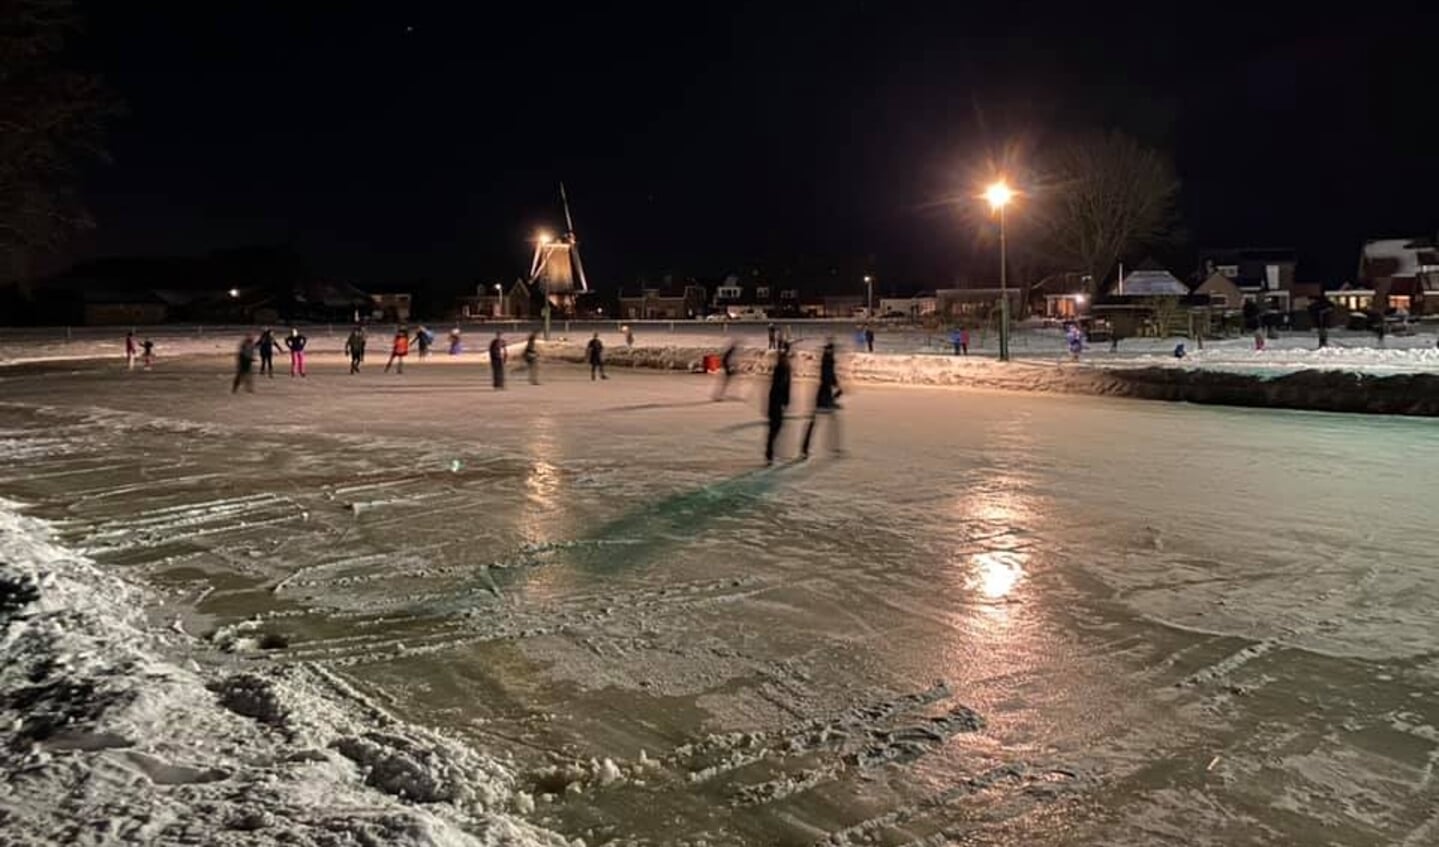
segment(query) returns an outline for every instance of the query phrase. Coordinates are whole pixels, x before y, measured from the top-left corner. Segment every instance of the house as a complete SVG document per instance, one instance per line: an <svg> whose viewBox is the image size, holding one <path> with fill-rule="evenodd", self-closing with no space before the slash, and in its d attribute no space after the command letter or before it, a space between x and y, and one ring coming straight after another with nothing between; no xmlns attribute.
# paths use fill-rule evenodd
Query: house
<svg viewBox="0 0 1439 847"><path fill-rule="evenodd" d="M914 320L936 314L938 310L938 299L934 291L922 291L910 297L898 297L880 298L879 302L878 315L885 318L896 317Z"/></svg>
<svg viewBox="0 0 1439 847"><path fill-rule="evenodd" d="M1193 290L1195 294L1208 296L1210 305L1218 311L1235 311L1241 308L1246 299L1246 294L1240 287L1235 278L1220 271L1215 270Z"/></svg>
<svg viewBox="0 0 1439 847"><path fill-rule="evenodd" d="M530 318L535 310L530 291L523 281L517 279L506 292L501 283L476 283L476 294L459 298L452 316L464 320L508 319L517 320Z"/></svg>
<svg viewBox="0 0 1439 847"><path fill-rule="evenodd" d="M1247 300L1263 308L1288 313L1296 308L1293 292L1297 265L1297 252L1290 248L1211 248L1200 251L1200 275L1204 283L1218 275L1231 280ZM1228 308L1237 307L1231 303Z"/></svg>
<svg viewBox="0 0 1439 847"><path fill-rule="evenodd" d="M1006 296L1009 301L1011 318L1018 319L1023 315L1024 292L1020 287L1004 288L962 288L940 289L935 292L938 313L951 320L961 319L986 320L992 315L999 316L1001 299Z"/></svg>
<svg viewBox="0 0 1439 847"><path fill-rule="evenodd" d="M655 286L642 286L637 294L619 296L621 318L639 320L648 319L673 320L694 318L703 314L707 301L707 293L705 287L692 281L680 286L667 277L663 285Z"/></svg>
<svg viewBox="0 0 1439 847"><path fill-rule="evenodd" d="M1092 278L1086 274L1071 272L1048 276L1030 288L1029 299L1029 312L1053 320L1069 320L1079 316L1090 299L1090 283Z"/></svg>
<svg viewBox="0 0 1439 847"><path fill-rule="evenodd" d="M407 293L389 292L391 293L374 293L370 295L372 318L378 321L394 323L404 323L409 321L411 317L411 294Z"/></svg>
<svg viewBox="0 0 1439 847"><path fill-rule="evenodd" d="M81 291L78 298L81 305L81 322L87 326L129 326L164 323L168 316L168 306L153 292Z"/></svg>
<svg viewBox="0 0 1439 847"><path fill-rule="evenodd" d="M1439 248L1433 239L1423 238L1407 239L1371 239L1362 247L1356 287L1374 292L1370 308L1379 311L1401 310L1416 314L1439 314Z"/></svg>

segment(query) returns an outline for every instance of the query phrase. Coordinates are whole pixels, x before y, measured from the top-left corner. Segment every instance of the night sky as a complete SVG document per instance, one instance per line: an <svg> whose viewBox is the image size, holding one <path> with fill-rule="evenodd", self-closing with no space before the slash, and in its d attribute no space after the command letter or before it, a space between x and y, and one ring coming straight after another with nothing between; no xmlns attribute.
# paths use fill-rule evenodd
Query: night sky
<svg viewBox="0 0 1439 847"><path fill-rule="evenodd" d="M560 224L555 183L568 186L593 285L632 283L641 273L718 274L752 260L871 262L886 283L932 286L987 271L989 259L957 206L992 161L1024 157L1071 128L1118 127L1173 154L1184 186L1182 201L1189 246L1292 245L1302 250L1301 279L1337 281L1352 276L1363 237L1434 233L1439 221L1439 110L1434 101L1439 13L1422 8L1270 15L1257 3L1180 14L1162 2L1129 7L1076 3L675 3L652 7L626 4L250 3L139 4L86 2L85 61L101 71L129 109L110 134L111 164L95 170L86 188L100 227L79 249L93 255L197 253L241 244L293 242L325 273L377 289L421 279L457 284L516 277L528 263L526 239L539 224Z"/></svg>

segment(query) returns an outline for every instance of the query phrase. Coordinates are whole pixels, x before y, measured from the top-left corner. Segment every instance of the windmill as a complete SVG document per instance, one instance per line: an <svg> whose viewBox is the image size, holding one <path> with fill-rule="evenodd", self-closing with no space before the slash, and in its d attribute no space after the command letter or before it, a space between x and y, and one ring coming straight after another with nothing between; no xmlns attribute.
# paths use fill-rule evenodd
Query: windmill
<svg viewBox="0 0 1439 847"><path fill-rule="evenodd" d="M560 194L566 222L566 231L556 239L543 231L535 238L535 250L527 285L530 291L538 291L543 299L544 336L547 341L550 334L550 317L553 306L566 313L572 312L577 294L589 291L578 247L578 243L564 185L560 182Z"/></svg>

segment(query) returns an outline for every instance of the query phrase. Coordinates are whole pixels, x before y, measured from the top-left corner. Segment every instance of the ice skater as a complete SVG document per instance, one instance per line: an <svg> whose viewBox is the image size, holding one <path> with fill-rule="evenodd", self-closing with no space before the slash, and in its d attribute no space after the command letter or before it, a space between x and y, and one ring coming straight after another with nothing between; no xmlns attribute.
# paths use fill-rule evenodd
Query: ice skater
<svg viewBox="0 0 1439 847"><path fill-rule="evenodd" d="M1263 331L1256 331L1254 335L1254 350L1257 352L1261 352L1265 350L1266 344L1266 338Z"/></svg>
<svg viewBox="0 0 1439 847"><path fill-rule="evenodd" d="M738 344L732 341L724 350L721 357L718 385L712 399L717 402L726 399L729 384L735 372L734 361Z"/></svg>
<svg viewBox="0 0 1439 847"><path fill-rule="evenodd" d="M345 351L350 359L350 374L358 374L363 361L366 343L366 335L362 325L356 325L347 338L345 345Z"/></svg>
<svg viewBox="0 0 1439 847"><path fill-rule="evenodd" d="M603 352L604 346L597 331L587 345L587 358L591 371L591 380L595 381L597 373L599 379L607 379L604 368Z"/></svg>
<svg viewBox="0 0 1439 847"><path fill-rule="evenodd" d="M495 390L503 390L505 386L505 366L507 359L507 346L501 332L497 331L489 346L489 358L492 372L493 386Z"/></svg>
<svg viewBox="0 0 1439 847"><path fill-rule="evenodd" d="M242 384L248 393L254 393L254 376L253 371L256 341L252 333L247 332L240 345L237 356L236 365L236 374L232 386L232 394L237 393Z"/></svg>
<svg viewBox="0 0 1439 847"><path fill-rule="evenodd" d="M154 343L148 336L141 344L143 369L147 371L151 370L154 359Z"/></svg>
<svg viewBox="0 0 1439 847"><path fill-rule="evenodd" d="M452 356L458 356L462 351L462 339L461 330L458 326L450 331L448 353Z"/></svg>
<svg viewBox="0 0 1439 847"><path fill-rule="evenodd" d="M970 333L968 328L961 327L959 331L959 336L960 350L961 354L967 356L968 352L968 348L970 341Z"/></svg>
<svg viewBox="0 0 1439 847"><path fill-rule="evenodd" d="M777 329L775 323L769 323L767 328L768 342L767 350L776 350L778 347L777 341L778 337Z"/></svg>
<svg viewBox="0 0 1439 847"><path fill-rule="evenodd" d="M274 378L273 358L276 349L280 346L269 327L262 331L257 344L260 361L260 373L269 377Z"/></svg>
<svg viewBox="0 0 1439 847"><path fill-rule="evenodd" d="M289 336L284 341L290 355L290 375L293 379L297 375L303 378L307 376L305 362L305 349L309 339L296 328L292 328Z"/></svg>
<svg viewBox="0 0 1439 847"><path fill-rule="evenodd" d="M865 343L867 353L874 353L874 342L875 334L871 326L866 325L863 332L863 336Z"/></svg>
<svg viewBox="0 0 1439 847"><path fill-rule="evenodd" d="M127 365L127 369L133 370L137 356L138 350L134 332L132 331L127 332L125 339L125 354Z"/></svg>
<svg viewBox="0 0 1439 847"><path fill-rule="evenodd" d="M824 415L828 421L830 449L836 456L841 454L839 425L837 413L840 407L836 401L843 393L838 383L834 343L832 338L826 340L821 357L820 370L820 380L814 408L803 439L801 450L801 458L808 458L813 435L819 415Z"/></svg>
<svg viewBox="0 0 1439 847"><path fill-rule="evenodd" d="M429 350L434 338L433 334L423 325L419 327L414 339L414 342L418 352L418 358L423 361L429 356Z"/></svg>
<svg viewBox="0 0 1439 847"><path fill-rule="evenodd" d="M792 377L788 344L780 342L777 348L777 353L768 396L767 410L768 430L765 453L766 465L772 465L774 458L774 446L783 426L785 413L790 401L790 393Z"/></svg>
<svg viewBox="0 0 1439 847"><path fill-rule="evenodd" d="M1078 362L1083 348L1083 336L1077 324L1070 324L1066 332L1067 348L1072 362Z"/></svg>
<svg viewBox="0 0 1439 847"><path fill-rule="evenodd" d="M538 358L537 342L538 332L532 331L529 335L522 355L527 369L530 385L539 385L538 370Z"/></svg>
<svg viewBox="0 0 1439 847"><path fill-rule="evenodd" d="M384 370L387 374L392 366L396 366L397 373L402 375L404 360L408 354L410 341L407 328L402 325L397 328L392 344L392 350Z"/></svg>
<svg viewBox="0 0 1439 847"><path fill-rule="evenodd" d="M627 349L632 349L634 345L634 333L632 327L627 325L624 327L625 341Z"/></svg>

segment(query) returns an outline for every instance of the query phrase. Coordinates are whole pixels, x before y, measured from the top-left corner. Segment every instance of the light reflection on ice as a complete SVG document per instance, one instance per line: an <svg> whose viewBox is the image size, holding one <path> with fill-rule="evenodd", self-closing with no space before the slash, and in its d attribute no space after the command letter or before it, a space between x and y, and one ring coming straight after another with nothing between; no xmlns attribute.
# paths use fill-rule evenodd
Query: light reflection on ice
<svg viewBox="0 0 1439 847"><path fill-rule="evenodd" d="M977 591L987 599L1000 600L1008 597L1025 575L1023 565L1028 556L1024 553L1005 551L993 551L979 554L973 557L971 565L972 570L966 586Z"/></svg>

